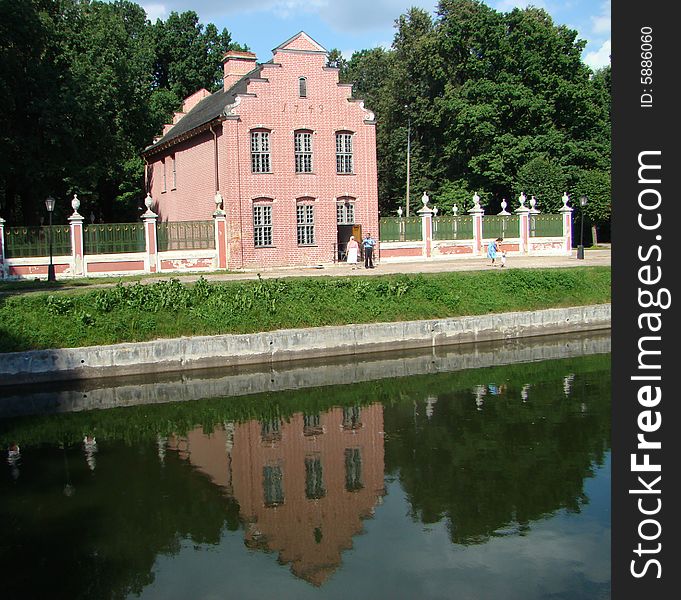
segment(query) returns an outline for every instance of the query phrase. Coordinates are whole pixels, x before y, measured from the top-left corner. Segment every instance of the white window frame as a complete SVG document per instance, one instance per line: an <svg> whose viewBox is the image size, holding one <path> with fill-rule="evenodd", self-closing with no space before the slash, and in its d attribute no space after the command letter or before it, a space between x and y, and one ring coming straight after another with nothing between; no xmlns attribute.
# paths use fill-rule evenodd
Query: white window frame
<svg viewBox="0 0 681 600"><path fill-rule="evenodd" d="M251 131L251 165L253 173L271 173L270 135L270 131L264 130Z"/></svg>
<svg viewBox="0 0 681 600"><path fill-rule="evenodd" d="M254 247L258 248L265 247L273 247L273 206L271 202L263 201L253 203L253 233Z"/></svg>
<svg viewBox="0 0 681 600"><path fill-rule="evenodd" d="M166 159L165 157L161 160L162 174L162 188L161 192L166 194L167 190L167 185L166 164Z"/></svg>
<svg viewBox="0 0 681 600"><path fill-rule="evenodd" d="M312 132L306 130L294 131L295 173L312 173Z"/></svg>
<svg viewBox="0 0 681 600"><path fill-rule="evenodd" d="M344 131L342 132L336 132L336 160L337 174L350 174L354 173L353 156L353 133Z"/></svg>
<svg viewBox="0 0 681 600"><path fill-rule="evenodd" d="M337 222L338 225L350 225L355 224L355 199L350 197L344 197L337 200L336 208Z"/></svg>
<svg viewBox="0 0 681 600"><path fill-rule="evenodd" d="M307 98L307 81L306 77L299 77L298 82L298 94L300 98Z"/></svg>
<svg viewBox="0 0 681 600"><path fill-rule="evenodd" d="M176 157L173 153L170 157L171 161L172 173L172 185L171 190L175 190L177 186L177 182L176 161Z"/></svg>
<svg viewBox="0 0 681 600"><path fill-rule="evenodd" d="M297 202L296 207L297 237L297 244L300 246L310 246L315 245L315 215L314 204L307 202Z"/></svg>

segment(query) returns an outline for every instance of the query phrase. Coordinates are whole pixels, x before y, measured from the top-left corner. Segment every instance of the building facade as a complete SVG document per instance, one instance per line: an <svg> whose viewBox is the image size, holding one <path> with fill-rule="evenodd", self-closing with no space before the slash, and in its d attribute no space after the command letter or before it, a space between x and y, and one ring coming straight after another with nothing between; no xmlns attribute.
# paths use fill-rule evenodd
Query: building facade
<svg viewBox="0 0 681 600"><path fill-rule="evenodd" d="M216 211L225 211L227 223L227 266L233 268L323 264L334 261L350 235L378 234L378 213L375 118L362 101L352 98L352 85L339 83L338 69L326 66L327 51L302 31L273 50L272 60L259 64L251 52L229 52L224 59L224 88L212 94L203 89L187 98L171 124L166 125L161 137L145 150L147 190L154 202L153 209L162 221L194 221L211 219Z"/></svg>

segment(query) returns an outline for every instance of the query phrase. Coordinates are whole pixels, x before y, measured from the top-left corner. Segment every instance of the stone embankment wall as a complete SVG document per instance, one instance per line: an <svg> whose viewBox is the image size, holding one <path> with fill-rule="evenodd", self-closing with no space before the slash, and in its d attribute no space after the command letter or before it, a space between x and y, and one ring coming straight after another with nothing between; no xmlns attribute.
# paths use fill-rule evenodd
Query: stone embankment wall
<svg viewBox="0 0 681 600"><path fill-rule="evenodd" d="M274 363L291 360L350 355L387 350L433 347L484 341L503 340L545 335L609 329L611 322L611 305L597 305L441 319L391 323L382 323L281 330L260 333L191 337L68 349L56 349L0 354L0 385L46 382L178 371L188 369Z"/></svg>
<svg viewBox="0 0 681 600"><path fill-rule="evenodd" d="M125 377L123 382L115 378L110 378L64 383L57 390L24 388L7 389L0 403L0 418L36 414L47 414L197 400L319 387L482 368L610 353L611 349L610 330L601 330L555 336L547 336L453 346L434 347L429 352L421 349L363 355L360 360L353 356L233 367L166 374Z"/></svg>

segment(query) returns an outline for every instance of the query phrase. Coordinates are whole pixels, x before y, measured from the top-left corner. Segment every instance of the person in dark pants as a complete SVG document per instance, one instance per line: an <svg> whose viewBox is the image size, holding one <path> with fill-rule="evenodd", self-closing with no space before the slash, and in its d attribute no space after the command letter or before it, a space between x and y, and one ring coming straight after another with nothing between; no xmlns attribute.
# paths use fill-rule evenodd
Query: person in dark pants
<svg viewBox="0 0 681 600"><path fill-rule="evenodd" d="M367 233L363 241L364 257L364 263L365 268L374 268L373 257L373 251L376 243L374 239L372 238L370 233Z"/></svg>

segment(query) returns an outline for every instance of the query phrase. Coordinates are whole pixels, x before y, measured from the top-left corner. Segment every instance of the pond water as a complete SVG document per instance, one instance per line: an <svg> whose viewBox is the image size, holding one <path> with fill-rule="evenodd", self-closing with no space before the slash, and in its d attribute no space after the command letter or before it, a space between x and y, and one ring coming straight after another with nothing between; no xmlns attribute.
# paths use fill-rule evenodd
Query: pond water
<svg viewBox="0 0 681 600"><path fill-rule="evenodd" d="M365 357L332 365L299 365L268 372L267 379L277 390L260 390L258 373L234 373L227 384L221 376L110 383L25 393L4 392L0 437L6 452L0 490L2 598L147 598L180 599L249 598L494 599L597 599L610 598L610 356L599 337L595 345L586 337L571 345L560 339L388 357ZM325 369L345 377L351 368L354 383L304 386L283 384L292 372ZM463 368L471 355L484 365L487 356L528 355L536 358L523 362L493 360L483 368ZM242 389L250 375L254 391L239 396L223 394L225 387ZM383 378L362 376L374 360ZM87 411L84 396L95 406L113 407ZM158 394L151 399L143 386L150 385ZM398 364L403 377L392 374Z"/></svg>

